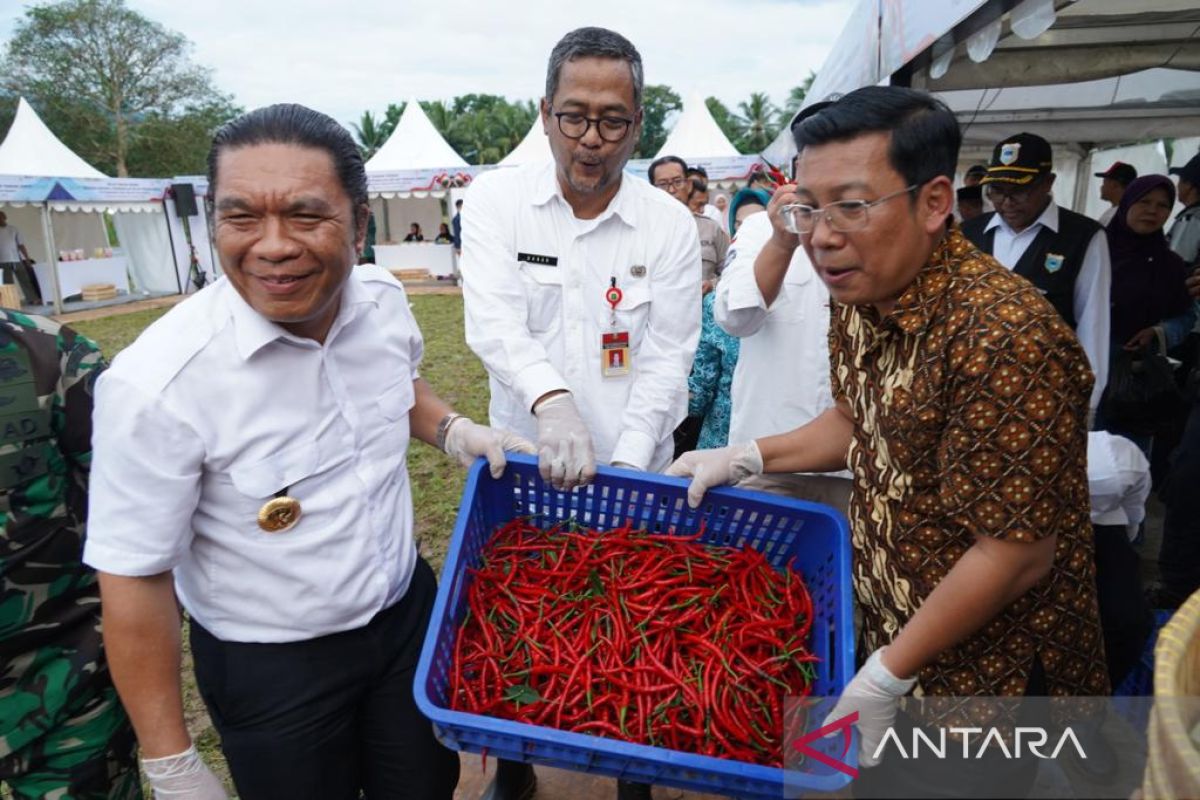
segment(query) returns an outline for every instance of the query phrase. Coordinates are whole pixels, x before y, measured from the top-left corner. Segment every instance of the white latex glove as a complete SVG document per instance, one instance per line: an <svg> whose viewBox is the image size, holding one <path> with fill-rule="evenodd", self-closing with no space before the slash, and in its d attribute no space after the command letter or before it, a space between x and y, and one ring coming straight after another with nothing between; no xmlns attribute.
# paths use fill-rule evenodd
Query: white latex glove
<svg viewBox="0 0 1200 800"><path fill-rule="evenodd" d="M562 393L544 400L533 409L538 425L538 437L537 448L539 472L543 480L549 481L554 488L565 491L590 483L596 475L596 461L590 432L579 414L570 394Z"/></svg>
<svg viewBox="0 0 1200 800"><path fill-rule="evenodd" d="M229 800L219 780L204 763L193 745L182 753L167 757L141 760L141 764L156 800Z"/></svg>
<svg viewBox="0 0 1200 800"><path fill-rule="evenodd" d="M882 653L887 648L880 648L873 653L864 665L847 685L833 709L822 724L828 724L856 711L860 714L857 725L860 734L859 767L875 767L880 761L872 757L888 729L895 721L900 698L908 694L916 683L916 678L902 679L895 676L882 662Z"/></svg>
<svg viewBox="0 0 1200 800"><path fill-rule="evenodd" d="M688 491L689 507L698 508L707 490L714 487L734 484L748 477L763 473L763 459L756 442L751 442L713 449L691 451L684 454L667 468L666 475L692 478Z"/></svg>
<svg viewBox="0 0 1200 800"><path fill-rule="evenodd" d="M536 451L532 443L509 431L480 425L465 417L457 417L450 424L445 436L445 452L459 461L465 467L469 467L479 455L486 457L489 464L489 470L493 478L499 478L505 469L506 463L505 451L532 454Z"/></svg>

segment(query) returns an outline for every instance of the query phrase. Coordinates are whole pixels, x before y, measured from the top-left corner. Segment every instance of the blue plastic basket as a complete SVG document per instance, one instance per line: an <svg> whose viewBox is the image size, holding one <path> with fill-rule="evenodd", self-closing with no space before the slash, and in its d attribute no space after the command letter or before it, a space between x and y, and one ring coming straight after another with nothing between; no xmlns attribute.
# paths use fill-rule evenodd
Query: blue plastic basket
<svg viewBox="0 0 1200 800"><path fill-rule="evenodd" d="M537 515L545 526L571 518L588 527L611 529L626 523L658 532L695 533L704 522L703 542L740 548L747 545L763 553L778 568L793 558L811 593L816 616L812 631L812 652L820 658L813 695L838 695L854 673L849 532L842 516L826 506L759 493L730 489L711 490L699 510L686 506L686 480L603 467L591 487L559 493L539 478L535 458L509 455L509 466L500 480L492 479L482 459L470 471L415 679L416 703L433 724L438 738L449 747L514 760L692 790L753 798L781 798L784 794L784 770L450 710L447 695L456 633L465 613L470 568L478 564L482 548L496 527L519 516ZM809 772L788 772L787 789L833 791L848 783L848 775L815 763Z"/></svg>

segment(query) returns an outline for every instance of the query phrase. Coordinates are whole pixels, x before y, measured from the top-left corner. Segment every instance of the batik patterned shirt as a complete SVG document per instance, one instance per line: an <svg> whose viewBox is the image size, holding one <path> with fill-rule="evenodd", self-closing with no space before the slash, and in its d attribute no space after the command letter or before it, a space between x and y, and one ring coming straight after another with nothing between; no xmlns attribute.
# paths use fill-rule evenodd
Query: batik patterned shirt
<svg viewBox="0 0 1200 800"><path fill-rule="evenodd" d="M850 509L856 595L862 609L865 653L889 643L980 535L1021 543L1057 536L1055 562L1048 576L967 639L943 652L919 673L919 692L928 695L1023 695L1036 657L1043 661L1050 695L1105 694L1108 689L1096 597L1086 464L1087 409L1093 378L1076 336L1032 285L978 250L955 229L942 241L918 276L883 319L871 306L834 305L830 334L832 384L834 397L850 406L855 428L848 456L855 487Z"/></svg>

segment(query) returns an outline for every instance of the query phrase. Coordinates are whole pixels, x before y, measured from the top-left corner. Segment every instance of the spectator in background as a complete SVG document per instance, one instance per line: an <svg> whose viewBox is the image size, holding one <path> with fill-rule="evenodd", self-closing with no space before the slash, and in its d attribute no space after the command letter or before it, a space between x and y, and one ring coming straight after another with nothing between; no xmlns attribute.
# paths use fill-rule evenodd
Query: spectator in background
<svg viewBox="0 0 1200 800"><path fill-rule="evenodd" d="M975 184L962 186L956 192L956 204L959 222L966 222L984 214L982 186Z"/></svg>
<svg viewBox="0 0 1200 800"><path fill-rule="evenodd" d="M707 184L703 179L699 178L690 178L691 188L688 200L688 205L693 214L705 216L707 218L705 211L709 207L708 200L709 198Z"/></svg>
<svg viewBox="0 0 1200 800"><path fill-rule="evenodd" d="M982 179L987 175L987 165L983 164L975 164L968 168L964 175L963 184L966 187L976 186L981 185Z"/></svg>
<svg viewBox="0 0 1200 800"><path fill-rule="evenodd" d="M983 181L985 195L996 209L961 225L963 234L984 252L994 256L1003 266L1030 280L1075 331L1095 376L1090 407L1093 415L1107 381L1109 361L1109 311L1111 274L1109 250L1103 227L1094 220L1057 206L1051 193L1055 181L1051 147L1045 139L1031 133L1021 133L997 143Z"/></svg>
<svg viewBox="0 0 1200 800"><path fill-rule="evenodd" d="M729 204L728 217L729 233L731 238L737 235L739 227L746 218L752 215L766 211L771 195L763 189L745 188L738 191L733 197Z"/></svg>
<svg viewBox="0 0 1200 800"><path fill-rule="evenodd" d="M710 291L718 276L724 261L729 242L729 238L721 227L706 216L695 212L690 203L691 194L696 190L696 181L704 179L689 179L687 175L688 167L680 157L667 155L655 160L648 168L648 178L653 185L671 195L691 211L696 222L701 249L702 269L702 289L704 293Z"/></svg>
<svg viewBox="0 0 1200 800"><path fill-rule="evenodd" d="M405 237L403 241L406 242L423 242L424 239L421 227L418 223L414 222L410 224L410 232Z"/></svg>
<svg viewBox="0 0 1200 800"><path fill-rule="evenodd" d="M828 342L829 316L829 292L815 273L803 247L789 247L796 236L783 229L776 210L792 188L784 185L771 200L769 213L749 215L738 230L737 240L731 247L722 279L715 292L714 317L723 329L740 340L740 350L731 385L730 442L744 442L789 431L810 422L832 406ZM751 476L738 486L829 504L845 513L851 489L847 472L827 474L788 473Z"/></svg>
<svg viewBox="0 0 1200 800"><path fill-rule="evenodd" d="M34 262L27 250L20 233L15 227L7 224L7 215L0 210L0 267L4 283L13 283L15 279L21 291L25 303L39 304L43 302L37 278L32 266Z"/></svg>
<svg viewBox="0 0 1200 800"><path fill-rule="evenodd" d="M708 449L722 447L728 445L731 416L731 387L739 356L739 340L726 333L713 319L714 294L710 292L703 298L702 330L689 379L689 417L700 419L699 436L694 449Z"/></svg>
<svg viewBox="0 0 1200 800"><path fill-rule="evenodd" d="M686 175L694 181L698 179L704 184L706 194L703 207L697 209L693 209L694 213L703 214L716 222L719 226L724 227L724 223L719 211L716 207L709 202L708 191L709 179L705 168L698 165L693 165L688 167Z"/></svg>
<svg viewBox="0 0 1200 800"><path fill-rule="evenodd" d="M1170 179L1162 175L1148 175L1134 180L1127 189L1107 230L1112 269L1111 350L1140 350L1154 345L1156 338L1162 336L1168 349L1182 342L1195 321L1194 309L1185 287L1188 271L1184 260L1170 248L1163 229L1175 202L1175 189Z"/></svg>
<svg viewBox="0 0 1200 800"><path fill-rule="evenodd" d="M716 195L711 197L711 201L712 205L706 210L705 214L716 222L724 229L726 226L727 214L729 199L727 195L719 191Z"/></svg>
<svg viewBox="0 0 1200 800"><path fill-rule="evenodd" d="M439 231L433 243L442 244L452 244L454 240L448 224L443 222L439 226Z"/></svg>
<svg viewBox="0 0 1200 800"><path fill-rule="evenodd" d="M1196 266L1200 258L1200 153L1190 159L1184 166L1170 168L1168 173L1178 175L1178 199L1185 207L1177 216L1170 230L1168 238L1172 250L1182 257L1189 268Z"/></svg>
<svg viewBox="0 0 1200 800"><path fill-rule="evenodd" d="M1103 212L1099 219L1101 225L1108 226L1114 215L1124 193L1131 182L1137 178L1137 170L1131 165L1118 161L1112 164L1108 169L1102 172L1094 173L1094 176L1103 178L1100 189L1100 198L1110 203L1110 208Z"/></svg>
<svg viewBox="0 0 1200 800"><path fill-rule="evenodd" d="M462 232L461 212L463 204L463 199L458 199L455 204L456 211L451 221L452 233L452 241L456 254L461 254Z"/></svg>

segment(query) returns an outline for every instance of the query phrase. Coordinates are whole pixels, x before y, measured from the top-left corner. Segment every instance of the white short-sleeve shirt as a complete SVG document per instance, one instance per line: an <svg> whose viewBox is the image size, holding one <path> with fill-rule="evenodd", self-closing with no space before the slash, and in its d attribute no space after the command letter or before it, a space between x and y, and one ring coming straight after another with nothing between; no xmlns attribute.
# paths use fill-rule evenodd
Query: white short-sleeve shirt
<svg viewBox="0 0 1200 800"><path fill-rule="evenodd" d="M695 219L683 204L641 179L623 175L619 191L596 219L579 220L561 194L553 162L488 172L477 177L464 197L461 268L464 284L466 339L490 373L490 422L536 441L536 421L530 410L537 399L552 390L569 389L591 433L599 462L621 461L642 469L661 470L671 462L674 429L687 413L687 381L701 327L701 259ZM602 375L602 335L610 331L628 332L631 367L627 375ZM615 310L606 302L605 293L614 284L621 294Z"/></svg>
<svg viewBox="0 0 1200 800"><path fill-rule="evenodd" d="M293 642L361 626L405 595L415 563L412 504L406 466L410 412L423 343L402 287L389 273L371 264L354 268L345 285L340 312L323 344L291 335L252 310L227 280L220 280L183 303L148 328L99 379L96 390L86 563L102 572L142 577L173 569L178 597L192 617L221 640L248 642ZM302 505L300 521L290 531L271 533L258 527L258 511L277 494L294 498Z"/></svg>

